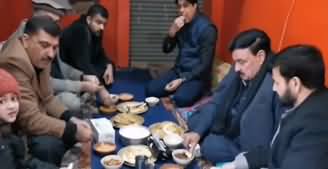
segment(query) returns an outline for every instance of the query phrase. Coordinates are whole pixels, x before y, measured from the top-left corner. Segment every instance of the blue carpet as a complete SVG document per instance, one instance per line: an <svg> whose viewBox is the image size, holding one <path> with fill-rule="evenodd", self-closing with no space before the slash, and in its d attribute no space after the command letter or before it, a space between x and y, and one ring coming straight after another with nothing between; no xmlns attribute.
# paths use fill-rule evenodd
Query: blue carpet
<svg viewBox="0 0 328 169"><path fill-rule="evenodd" d="M124 92L132 93L135 97L135 101L143 101L145 98L145 86L151 78L147 70L132 69L128 70L125 70L117 72L116 75L114 84L110 87L110 92L114 94L118 94ZM143 114L145 121L144 126L148 126L154 123L164 121L175 121L174 117L171 113L167 112L161 104L151 108ZM93 152L92 159L92 169L103 169L100 163L101 156ZM118 131L116 131L116 137L117 151L123 146L119 138ZM160 165L163 164L163 161L158 161L155 168L159 168ZM123 168L132 168L130 167L124 166ZM106 117L111 118L111 115ZM102 116L104 115L99 115Z"/></svg>
<svg viewBox="0 0 328 169"><path fill-rule="evenodd" d="M150 81L151 77L149 71L146 69L134 69L133 68L129 69L121 70L115 73L115 79L122 80L135 81L144 82L146 83L149 79Z"/></svg>

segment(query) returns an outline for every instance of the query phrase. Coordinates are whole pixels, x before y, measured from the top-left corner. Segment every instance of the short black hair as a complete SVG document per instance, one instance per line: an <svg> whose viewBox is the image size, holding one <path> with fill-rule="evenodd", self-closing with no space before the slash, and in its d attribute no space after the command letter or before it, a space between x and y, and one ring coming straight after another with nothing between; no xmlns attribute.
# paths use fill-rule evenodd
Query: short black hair
<svg viewBox="0 0 328 169"><path fill-rule="evenodd" d="M244 49L249 48L253 55L255 55L257 54L259 50L264 50L266 53L266 55L272 53L271 45L271 41L269 37L264 31L259 29L254 28L239 33L232 41L229 48L229 51L232 52L237 49Z"/></svg>
<svg viewBox="0 0 328 169"><path fill-rule="evenodd" d="M60 35L61 31L61 29L59 25L49 17L47 16L34 16L28 20L25 26L24 33L31 35L36 33L42 30L54 37L56 37Z"/></svg>
<svg viewBox="0 0 328 169"><path fill-rule="evenodd" d="M92 17L99 14L101 16L107 19L109 15L109 14L106 8L103 6L99 4L95 4L93 5L88 9L87 16L91 16Z"/></svg>
<svg viewBox="0 0 328 169"><path fill-rule="evenodd" d="M321 51L317 48L313 46L309 45L294 45L284 49L277 54L276 60L273 67L278 67L281 75L283 76L285 80L289 81L292 77L297 77L300 79L304 86L310 89L319 89L325 87L325 68L323 58Z"/></svg>
<svg viewBox="0 0 328 169"><path fill-rule="evenodd" d="M196 4L198 4L198 0L185 0L188 2L193 5ZM178 1L180 0L175 0L175 3L178 4Z"/></svg>

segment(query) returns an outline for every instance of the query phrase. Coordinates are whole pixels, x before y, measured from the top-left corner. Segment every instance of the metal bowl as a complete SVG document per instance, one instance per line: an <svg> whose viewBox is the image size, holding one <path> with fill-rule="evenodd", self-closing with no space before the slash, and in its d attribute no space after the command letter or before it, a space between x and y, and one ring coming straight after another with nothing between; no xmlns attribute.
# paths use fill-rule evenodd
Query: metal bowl
<svg viewBox="0 0 328 169"><path fill-rule="evenodd" d="M107 169L120 169L122 166L124 161L123 160L120 156L116 155L108 155L106 156L101 159L101 163L104 168ZM118 162L117 164L113 164L109 165L108 162L112 161L110 160L114 160Z"/></svg>
<svg viewBox="0 0 328 169"><path fill-rule="evenodd" d="M148 128L143 126L137 125L128 125L130 126L122 127L119 131L119 133L121 141L126 145L134 145L147 144L148 137L150 136L150 132Z"/></svg>
<svg viewBox="0 0 328 169"><path fill-rule="evenodd" d="M148 105L152 107L153 106L154 106L159 102L159 98L155 97L147 97L145 100L145 101Z"/></svg>
<svg viewBox="0 0 328 169"><path fill-rule="evenodd" d="M194 158L194 155L189 152L188 150L184 149L175 149L177 150L173 150L172 153L173 160L178 164L185 166L189 164Z"/></svg>
<svg viewBox="0 0 328 169"><path fill-rule="evenodd" d="M176 134L168 134L164 136L163 140L166 146L167 146L171 149L174 150L172 149L176 149L181 146L183 142L183 138L180 136Z"/></svg>

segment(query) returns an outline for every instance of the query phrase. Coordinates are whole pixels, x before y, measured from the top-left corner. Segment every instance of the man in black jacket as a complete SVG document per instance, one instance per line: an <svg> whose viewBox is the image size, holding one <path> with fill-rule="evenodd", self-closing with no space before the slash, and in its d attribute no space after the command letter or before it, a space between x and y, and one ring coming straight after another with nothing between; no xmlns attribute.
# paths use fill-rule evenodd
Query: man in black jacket
<svg viewBox="0 0 328 169"><path fill-rule="evenodd" d="M260 148L237 156L234 162L225 165L223 169L239 169L267 167L270 169L324 169L328 168L328 116L327 109L328 91L325 86L324 82L325 76L325 68L321 52L313 46L303 45L298 45L289 47L278 54L278 58L273 69L273 75L274 83L273 90L277 92L282 103L286 106L290 108L282 115L279 126L271 143L271 149L266 149Z"/></svg>
<svg viewBox="0 0 328 169"><path fill-rule="evenodd" d="M60 56L63 61L84 72L85 74L96 75L101 82L106 85L112 84L114 80L113 73L113 63L107 58L104 50L102 46L102 34L108 19L108 11L102 5L96 4L90 7L86 15L82 15L79 20L75 21L72 25L65 30L64 31L60 39Z"/></svg>

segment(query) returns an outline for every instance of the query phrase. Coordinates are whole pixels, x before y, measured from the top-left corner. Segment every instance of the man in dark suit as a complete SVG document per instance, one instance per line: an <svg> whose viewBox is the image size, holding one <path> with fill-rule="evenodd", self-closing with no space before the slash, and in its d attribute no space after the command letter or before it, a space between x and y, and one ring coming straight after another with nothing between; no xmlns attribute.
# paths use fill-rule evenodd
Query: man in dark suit
<svg viewBox="0 0 328 169"><path fill-rule="evenodd" d="M313 46L303 45L298 45L289 47L278 54L273 70L273 79L274 81L273 90L277 92L282 103L289 108L281 117L279 126L273 138L270 149L259 148L242 155L238 155L233 162L225 165L223 169L235 169L258 168L267 167L271 169L324 169L328 168L328 116L327 109L328 91L324 84L325 74L325 68L321 52Z"/></svg>
<svg viewBox="0 0 328 169"><path fill-rule="evenodd" d="M185 144L193 149L197 143L201 143L201 152L204 158L212 162L224 161L223 162L234 160L232 159L241 152L248 151L259 146L269 147L272 138L274 134L276 124L275 120L279 111L278 97L272 90L273 81L271 72L273 59L271 47L271 41L267 34L263 31L258 29L251 29L240 33L233 39L230 48L234 62L233 68L225 77L220 84L213 97L212 101L193 114L188 120L188 125L190 132L184 134Z"/></svg>

